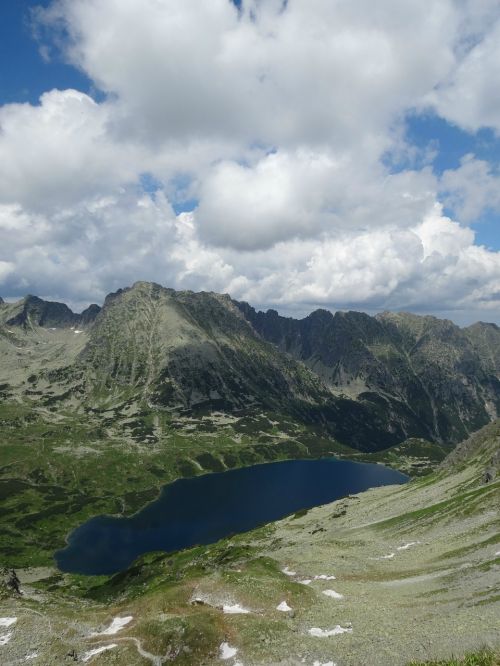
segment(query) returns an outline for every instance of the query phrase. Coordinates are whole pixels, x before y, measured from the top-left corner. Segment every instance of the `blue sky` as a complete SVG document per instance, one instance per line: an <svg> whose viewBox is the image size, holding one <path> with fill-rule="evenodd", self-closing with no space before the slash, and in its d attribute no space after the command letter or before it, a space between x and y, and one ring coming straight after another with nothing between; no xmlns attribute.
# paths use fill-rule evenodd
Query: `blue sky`
<svg viewBox="0 0 500 666"><path fill-rule="evenodd" d="M432 113L414 114L409 112L406 122L407 131L406 136L411 143L422 147L427 144L436 145L436 155L432 163L433 170L439 175L449 169L456 169L460 164L460 160L467 154L474 154L478 159L485 160L496 166L500 163L500 138L489 128L483 128L476 132L468 132ZM493 249L500 250L500 231L498 226L500 219L497 212L488 211L475 220L473 227L476 233L476 242L487 246ZM445 209L448 214L453 214L453 211Z"/></svg>
<svg viewBox="0 0 500 666"><path fill-rule="evenodd" d="M0 59L3 65L0 71L0 104L19 102L28 102L36 104L42 93L53 88L63 89L73 87L86 92L91 89L91 81L75 68L66 64L61 60L44 61L40 54L39 45L34 37L31 11L33 7L48 6L49 0L42 2L38 0L8 0L0 4Z"/></svg>
<svg viewBox="0 0 500 666"><path fill-rule="evenodd" d="M455 313L456 320L467 321L483 308L490 319L497 317L496 300L500 291L500 173L500 111L496 92L500 66L500 3L441 3L427 10L416 0L383 0L375 6L367 0L343 7L321 1L231 0L187 5L180 0L124 0L120 3L91 0L19 0L0 4L0 179L0 292L11 297L29 290L83 304L136 279L152 279L181 288L212 288L265 306L306 311L316 305L370 310L391 309ZM111 263L103 248L119 244ZM32 9L45 13L43 30Z"/></svg>
<svg viewBox="0 0 500 666"><path fill-rule="evenodd" d="M50 0L18 0L2 3L0 7L0 61L10 64L0 70L0 104L23 102L37 104L41 94L54 88L62 89L73 88L97 97L99 93L88 77L80 70L70 65L54 49L50 61L41 57L40 48L33 27L32 8L50 6ZM476 132L467 132L432 113L415 113L409 112L405 120L407 140L417 146L434 145L437 154L432 162L433 171L440 176L444 170L457 168L464 154L472 153L479 158L498 164L500 160L500 140L490 128L484 128ZM500 249L500 234L497 227L499 218L495 212L487 211L475 221L476 242L494 249ZM177 213L193 209L196 205L196 199L189 199L173 203ZM161 186L149 175L141 179L146 191L156 191ZM237 7L241 8L241 0L233 0Z"/></svg>

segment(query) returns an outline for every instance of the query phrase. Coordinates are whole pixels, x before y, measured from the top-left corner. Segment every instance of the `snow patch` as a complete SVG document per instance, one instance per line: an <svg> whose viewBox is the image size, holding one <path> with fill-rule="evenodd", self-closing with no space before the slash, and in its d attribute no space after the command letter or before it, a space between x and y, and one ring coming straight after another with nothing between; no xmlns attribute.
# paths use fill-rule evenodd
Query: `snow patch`
<svg viewBox="0 0 500 666"><path fill-rule="evenodd" d="M326 581L332 580L336 580L336 576L332 575L321 574L319 575L314 576L314 580L328 580Z"/></svg>
<svg viewBox="0 0 500 666"><path fill-rule="evenodd" d="M325 662L324 663L316 660L315 662L314 660L313 666L338 666L333 661Z"/></svg>
<svg viewBox="0 0 500 666"><path fill-rule="evenodd" d="M375 560L386 560L393 559L395 555L395 554L393 551L392 553L378 557L373 557L368 559Z"/></svg>
<svg viewBox="0 0 500 666"><path fill-rule="evenodd" d="M117 647L117 644L112 643L112 644L107 645L96 648L86 652L82 656L82 661L85 662L89 661L93 657L105 651L107 651Z"/></svg>
<svg viewBox="0 0 500 666"><path fill-rule="evenodd" d="M35 651L26 655L24 660L27 661L34 659L38 657L38 653Z"/></svg>
<svg viewBox="0 0 500 666"><path fill-rule="evenodd" d="M398 552L399 551L403 551L408 549L411 547L416 545L420 543L421 542L416 541L414 542L409 542L404 544L404 545L397 547Z"/></svg>
<svg viewBox="0 0 500 666"><path fill-rule="evenodd" d="M238 651L237 648L231 646L226 642L222 642L219 648L221 660L225 660L230 659L236 655Z"/></svg>
<svg viewBox="0 0 500 666"><path fill-rule="evenodd" d="M292 610L292 608L288 605L286 601L282 601L276 608L278 611L287 612Z"/></svg>
<svg viewBox="0 0 500 666"><path fill-rule="evenodd" d="M286 565L282 570L283 573L288 576L293 576L297 575L297 572L295 571L290 570Z"/></svg>
<svg viewBox="0 0 500 666"><path fill-rule="evenodd" d="M226 614L247 614L251 612L250 610L245 608L239 604L224 604L222 607L223 612Z"/></svg>
<svg viewBox="0 0 500 666"><path fill-rule="evenodd" d="M17 617L0 617L0 627L5 629L10 627L14 625L17 621ZM13 631L11 631L0 635L0 646L6 645L11 639L13 635Z"/></svg>
<svg viewBox="0 0 500 666"><path fill-rule="evenodd" d="M309 585L312 581L312 579L301 579L303 580L298 580L297 582L303 585Z"/></svg>
<svg viewBox="0 0 500 666"><path fill-rule="evenodd" d="M496 558L498 556L500 556L500 551L496 551L495 554Z"/></svg>
<svg viewBox="0 0 500 666"><path fill-rule="evenodd" d="M120 631L123 627L130 623L133 619L133 616L126 616L124 617L117 617L113 619L110 626L106 629L101 632L92 632L89 636L102 636L113 635Z"/></svg>
<svg viewBox="0 0 500 666"><path fill-rule="evenodd" d="M80 334L84 332L81 330L74 330L74 334Z"/></svg>
<svg viewBox="0 0 500 666"><path fill-rule="evenodd" d="M345 596L331 589L326 589L328 590L323 590L322 593L326 596L336 599L343 599L344 597Z"/></svg>
<svg viewBox="0 0 500 666"><path fill-rule="evenodd" d="M336 635L340 635L346 633L352 633L352 627L343 627L337 624L333 629L325 630L315 627L308 630L309 634L314 637L328 637Z"/></svg>

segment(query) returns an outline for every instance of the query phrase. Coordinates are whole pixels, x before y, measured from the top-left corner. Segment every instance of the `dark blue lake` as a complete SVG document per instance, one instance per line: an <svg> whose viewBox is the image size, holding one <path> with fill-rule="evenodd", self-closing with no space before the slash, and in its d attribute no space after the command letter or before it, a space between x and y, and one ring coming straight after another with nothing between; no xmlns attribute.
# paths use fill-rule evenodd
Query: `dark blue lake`
<svg viewBox="0 0 500 666"><path fill-rule="evenodd" d="M174 551L200 544L209 544L232 534L246 531L299 510L314 507L372 487L406 482L409 478L395 470L374 464L328 459L286 461L264 464L191 478L178 480L164 487L158 499L129 518L119 518L103 515L91 519L70 533L67 547L54 553L57 566L63 571L90 575L111 574L126 569L139 555L153 551Z"/></svg>

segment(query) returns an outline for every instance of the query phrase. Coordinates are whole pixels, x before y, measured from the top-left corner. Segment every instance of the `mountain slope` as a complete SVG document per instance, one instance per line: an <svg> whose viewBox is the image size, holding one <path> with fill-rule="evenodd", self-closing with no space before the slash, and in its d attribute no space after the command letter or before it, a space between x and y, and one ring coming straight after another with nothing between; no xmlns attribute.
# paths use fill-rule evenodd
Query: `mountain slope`
<svg viewBox="0 0 500 666"><path fill-rule="evenodd" d="M117 409L126 403L158 412L163 410L185 414L244 411L257 415L261 412L283 414L345 444L364 451L383 449L423 432L412 421L410 407L401 401L396 411L386 409L386 403L376 395L354 399L334 393L324 380L298 360L282 353L259 335L228 296L211 293L176 292L151 283L137 283L132 287L109 295L100 311L93 307L81 315L75 315L65 306L45 302L29 297L20 303L2 305L4 325L0 327L6 359L5 374L0 368L0 379L5 388L45 405L71 405L72 409Z"/></svg>
<svg viewBox="0 0 500 666"><path fill-rule="evenodd" d="M315 377L290 359L282 356L257 336L228 297L210 293L175 292L154 284L139 283L107 298L102 312L91 331L88 343L80 358L81 364L94 373L93 381L99 386L112 382L119 386L133 387L158 406L176 408L245 408L256 403L274 405L303 401L313 403L328 398L328 392Z"/></svg>
<svg viewBox="0 0 500 666"><path fill-rule="evenodd" d="M493 325L478 324L463 330L448 321L402 313L384 313L374 318L362 313L316 311L301 321L279 316L275 311L257 312L248 304L233 302L229 296L210 293L177 292L154 284L141 282L108 296L102 309L94 305L78 316L63 304L49 303L31 296L17 303L0 303L0 352L4 360L0 381L5 395L24 396L42 405L71 404L75 410L117 409L125 403L149 410L183 414L224 412L281 413L331 436L343 444L365 451L384 449L414 437L439 443L457 442L492 419L500 410L500 330Z"/></svg>
<svg viewBox="0 0 500 666"><path fill-rule="evenodd" d="M73 650L80 656L105 645L110 650L98 658L103 662L138 666L144 663L219 664L229 650L242 663L258 666L338 663L343 666L403 666L412 660L441 659L487 646L500 651L498 628L500 547L499 524L500 480L484 482L484 468L499 455L500 421L488 425L458 448L439 472L406 485L375 489L297 514L252 531L178 553L152 553L139 559L129 570L110 577L86 578L41 570L19 571L24 597L4 593L3 606L5 615L22 618L6 648L11 660L22 658L29 647L37 649L42 663L50 664ZM100 633L119 617L129 619L115 636ZM45 623L29 613L40 608L44 609Z"/></svg>
<svg viewBox="0 0 500 666"><path fill-rule="evenodd" d="M458 441L494 418L500 411L500 342L496 327L487 328L487 333L478 334L478 326L463 330L449 321L403 313L384 313L373 318L363 313L316 311L302 320L282 317L272 310L257 312L246 303L237 303L239 308L258 333L281 350L302 361L325 381L334 391L354 397L359 401L372 404L391 413L391 423L400 423L408 436L422 437L437 441Z"/></svg>
<svg viewBox="0 0 500 666"><path fill-rule="evenodd" d="M177 292L154 284L141 282L108 296L102 309L94 305L78 316L63 304L46 302L31 296L17 303L0 303L0 353L3 359L0 380L4 396L23 396L42 406L65 405L84 413L91 409L129 409L173 412L183 415L244 412L257 416L260 412L281 414L361 451L381 450L414 437L439 443L457 442L496 416L500 408L500 329L481 323L463 330L448 321L401 313L385 313L374 318L362 313L317 311L302 320L280 317L275 311L257 312L248 304L233 302L229 296L210 293Z"/></svg>
<svg viewBox="0 0 500 666"><path fill-rule="evenodd" d="M475 350L481 358L482 363L489 371L498 375L500 372L500 329L496 324L490 323L478 322L464 329L465 334L466 334Z"/></svg>
<svg viewBox="0 0 500 666"><path fill-rule="evenodd" d="M92 323L101 309L98 305L92 304L80 314L74 314L67 305L62 303L45 301L35 296L29 295L15 303L6 303L0 300L0 323L9 326L20 326L24 328L45 327L49 328L58 327L84 326Z"/></svg>

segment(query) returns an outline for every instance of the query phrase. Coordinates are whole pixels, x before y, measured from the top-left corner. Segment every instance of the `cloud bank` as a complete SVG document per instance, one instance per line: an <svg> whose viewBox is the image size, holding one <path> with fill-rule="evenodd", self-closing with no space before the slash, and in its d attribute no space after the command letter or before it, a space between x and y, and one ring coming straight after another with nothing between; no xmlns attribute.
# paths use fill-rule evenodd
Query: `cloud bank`
<svg viewBox="0 0 500 666"><path fill-rule="evenodd" d="M11 104L0 108L0 292L7 297L33 292L83 305L138 279L150 279L173 287L222 291L260 305L373 309L486 310L485 318L493 318L500 299L500 253L475 244L473 224L484 212L500 209L497 165L465 153L459 166L439 174L425 156L426 146L410 145L404 131L407 114L434 114L469 133L485 128L500 133L499 72L500 2L447 0L429 4L409 1L245 0L240 9L227 0L56 0L33 15L45 52L63 58L86 73L101 92L97 101L77 90L48 90L37 105ZM390 167L403 154L405 167Z"/></svg>

